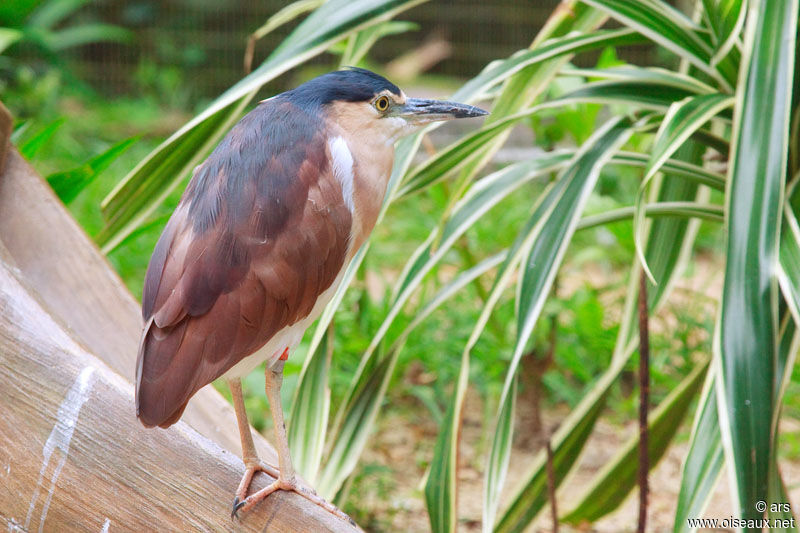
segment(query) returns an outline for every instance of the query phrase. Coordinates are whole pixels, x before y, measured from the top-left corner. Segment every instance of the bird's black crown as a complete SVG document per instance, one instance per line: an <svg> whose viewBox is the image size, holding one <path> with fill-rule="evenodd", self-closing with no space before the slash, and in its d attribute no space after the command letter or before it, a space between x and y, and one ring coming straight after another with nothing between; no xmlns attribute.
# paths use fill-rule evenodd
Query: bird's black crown
<svg viewBox="0 0 800 533"><path fill-rule="evenodd" d="M348 67L347 69L331 72L315 78L282 95L301 107L313 107L328 104L335 101L358 102L371 100L377 93L388 90L394 94L400 95L400 89L395 85L380 75L365 69L354 67Z"/></svg>

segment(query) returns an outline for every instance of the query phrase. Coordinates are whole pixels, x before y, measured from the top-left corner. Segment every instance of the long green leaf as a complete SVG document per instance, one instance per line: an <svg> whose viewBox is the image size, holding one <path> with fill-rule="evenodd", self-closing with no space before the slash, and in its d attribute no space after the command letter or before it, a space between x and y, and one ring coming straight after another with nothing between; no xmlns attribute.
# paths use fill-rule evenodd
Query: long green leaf
<svg viewBox="0 0 800 533"><path fill-rule="evenodd" d="M364 374L364 379L359 382L358 387L354 392L341 426L338 431L316 485L318 492L327 499L331 500L336 494L341 485L355 467L361 452L366 444L371 429L395 366L399 350L394 350L381 358L370 372Z"/></svg>
<svg viewBox="0 0 800 533"><path fill-rule="evenodd" d="M596 78L620 81L634 81L678 88L694 94L708 94L717 92L715 88L692 76L685 74L655 67L646 68L629 65L599 69L577 68L562 69L561 76L579 76L589 78Z"/></svg>
<svg viewBox="0 0 800 533"><path fill-rule="evenodd" d="M471 282L499 264L505 256L505 251L488 258L466 271L447 283L433 296L395 340L387 351L389 355L382 358L368 371L361 373L347 404L341 408L342 414L338 430L331 441L333 445L317 487L322 494L334 495L339 491L344 481L353 471L371 433L373 423L385 395L385 387L375 385L387 383L393 372L397 356L411 332L435 310Z"/></svg>
<svg viewBox="0 0 800 533"><path fill-rule="evenodd" d="M701 517L717 483L724 461L715 391L715 379L716 373L713 368L708 374L697 408L688 451L682 468L681 485L676 508L673 530L676 533L693 531L697 528L690 528L688 520Z"/></svg>
<svg viewBox="0 0 800 533"><path fill-rule="evenodd" d="M437 438L434 450L434 459L431 464L428 478L425 487L425 495L432 533L455 533L457 521L456 508L456 483L459 435L461 419L460 415L468 382L469 370L469 352L463 351L460 370L450 406Z"/></svg>
<svg viewBox="0 0 800 533"><path fill-rule="evenodd" d="M392 305L383 323L373 338L367 351L375 349L395 317L426 275L442 260L455 242L486 213L497 204L524 184L534 179L541 178L559 169L569 162L569 154L555 152L539 158L520 162L493 173L475 183L459 202L441 231L434 230L414 254L395 285Z"/></svg>
<svg viewBox="0 0 800 533"><path fill-rule="evenodd" d="M302 477L314 486L323 453L330 406L330 388L328 384L328 378L333 350L333 328L332 323L326 335L315 351L308 356L299 379L294 401L292 402L288 437L293 464Z"/></svg>
<svg viewBox="0 0 800 533"><path fill-rule="evenodd" d="M341 66L353 66L358 64L377 41L385 36L403 33L418 29L418 25L412 22L404 21L388 21L369 27L354 34L349 37L343 54L340 62Z"/></svg>
<svg viewBox="0 0 800 533"><path fill-rule="evenodd" d="M281 9L269 17L266 22L252 33L252 38L256 40L261 39L276 29L304 14L320 7L326 0L297 0Z"/></svg>
<svg viewBox="0 0 800 533"><path fill-rule="evenodd" d="M787 492L782 480L778 463L779 425L783 401L800 348L800 335L797 330L797 324L800 324L800 260L800 227L788 197L785 203L780 252L779 285L788 310L783 316L781 332L781 340L775 378L775 407L772 423L772 447L767 502L788 502ZM769 518L781 520L785 524L795 524L791 528L787 526L787 530L797 531L797 521L791 510L782 506L773 513L771 505L768 514Z"/></svg>
<svg viewBox="0 0 800 533"><path fill-rule="evenodd" d="M64 119L59 118L49 124L29 139L23 142L19 146L20 153L27 159L31 159L34 158L40 149L47 144L64 122Z"/></svg>
<svg viewBox="0 0 800 533"><path fill-rule="evenodd" d="M605 403L609 390L625 366L636 345L638 334L635 328L639 278L641 270L636 259L631 270L629 287L611 364L562 423L553 437L554 446L553 450L556 479L563 479L574 465L584 446ZM648 306L651 313L658 309L669 293L670 288L695 240L698 224L682 219L664 218L654 220L648 237L647 258L654 271L669 282L661 284L648 293ZM500 532L521 531L534 519L547 500L546 456L540 451L531 470L525 477L521 487L502 516L495 530ZM670 180L654 187L660 201L684 201L698 198L696 184L683 180ZM697 164L702 155L702 149L690 143L681 149L680 157Z"/></svg>
<svg viewBox="0 0 800 533"><path fill-rule="evenodd" d="M637 483L639 436L637 432L594 477L576 505L562 517L563 522L575 524L595 521L618 508ZM697 366L659 405L648 417L648 446L649 468L654 468L665 452L678 430L693 400L701 386L708 367L708 360Z"/></svg>
<svg viewBox="0 0 800 533"><path fill-rule="evenodd" d="M289 35L257 69L234 85L153 151L131 171L103 201L102 208L108 221L106 227L96 238L107 253L150 214L217 142L238 117L247 104L264 84L290 69L322 52L334 43L362 29L389 19L398 13L422 2L424 0L330 0L312 13Z"/></svg>
<svg viewBox="0 0 800 533"><path fill-rule="evenodd" d="M725 176L721 174L706 169L699 165L679 159L668 159L663 164L661 170L672 177L677 177L689 180L724 192L725 186ZM634 152L619 152L612 159L611 163L618 164L641 167L646 168L651 158L646 155Z"/></svg>
<svg viewBox="0 0 800 533"><path fill-rule="evenodd" d="M680 488L673 529L674 533L691 532L696 531L697 527L690 527L687 519L702 517L706 506L710 500L725 461L725 457L719 420L716 393L716 370L709 372L696 412L689 449L683 465ZM800 339L791 312L784 312L781 320L782 324L775 380L775 404L779 405L796 359ZM773 454L769 473L768 502L787 502L776 459L777 428L778 410L773 417ZM768 518L792 519L791 510L787 514L781 508L778 513L768 513ZM798 263L785 263L782 255L783 268L796 269ZM797 528L788 528L791 532Z"/></svg>
<svg viewBox="0 0 800 533"><path fill-rule="evenodd" d="M637 214L634 219L635 243L637 254L650 281L655 284L656 282L645 261L642 238L643 232L644 213L642 208L645 204L645 196L648 185L653 178L661 169L665 161L669 158L698 130L706 123L722 111L732 106L734 102L733 98L719 94L707 94L687 98L671 105L658 131L649 162L635 203Z"/></svg>
<svg viewBox="0 0 800 533"><path fill-rule="evenodd" d="M625 365L611 363L611 367L604 373L562 423L552 438L554 476L557 483L563 480L576 461L594 426L605 404L608 392ZM547 490L546 457L544 452L539 452L536 457L529 473L525 476L523 485L513 497L510 505L503 513L494 529L495 532L519 532L524 531L547 502Z"/></svg>
<svg viewBox="0 0 800 533"><path fill-rule="evenodd" d="M645 213L646 217L672 217L695 218L717 222L724 222L724 212L722 207L711 204L703 204L696 202L658 202L646 205ZM587 216L581 219L576 229L580 230L603 225L610 223L633 218L635 211L634 206L628 206L593 215Z"/></svg>
<svg viewBox="0 0 800 533"><path fill-rule="evenodd" d="M659 111L665 111L674 103L696 94L693 87L681 86L649 79L632 79L619 81L600 81L586 84L555 99L556 102L573 103L595 103L613 105L623 105L643 109Z"/></svg>
<svg viewBox="0 0 800 533"><path fill-rule="evenodd" d="M41 4L31 13L27 20L28 25L41 28L50 29L86 4L91 0L53 0Z"/></svg>
<svg viewBox="0 0 800 533"><path fill-rule="evenodd" d="M418 191L443 179L451 173L457 171L469 162L472 156L503 132L511 125L538 112L543 106L536 106L505 117L501 120L489 124L462 137L430 158L408 173L404 182L397 194L400 198Z"/></svg>
<svg viewBox="0 0 800 533"><path fill-rule="evenodd" d="M134 138L124 140L116 144L101 154L96 156L77 168L52 174L46 177L48 182L62 202L66 204L72 201L78 194L123 153L138 140Z"/></svg>
<svg viewBox="0 0 800 533"><path fill-rule="evenodd" d="M58 52L66 49L96 42L114 42L127 43L133 41L134 37L134 33L124 28L113 25L96 23L73 26L54 32L43 35L42 42L54 51Z"/></svg>
<svg viewBox="0 0 800 533"><path fill-rule="evenodd" d="M784 208L784 223L782 227L782 235L780 245L780 260L779 281L781 290L796 323L800 324L800 226L789 203Z"/></svg>
<svg viewBox="0 0 800 533"><path fill-rule="evenodd" d="M456 496L455 475L455 457L458 445L458 432L452 427L460 421L469 363L469 351L480 334L499 293L495 291L494 302L487 302L462 355L462 363L458 386L449 411L451 415L444 424L435 449L433 465L439 465L434 482L428 481L426 488L426 499L433 528L445 530L455 527L455 500ZM541 93L559 69L570 57L566 56L525 67L507 81L493 108L493 115L487 118L487 123L501 119L529 106ZM564 2L547 22L531 46L533 50L550 38L564 35L572 31L583 31L595 29L605 18L593 10L576 2ZM506 130L481 149L479 154L461 171L456 190L469 183L505 141L510 131ZM523 238L518 237L515 242L495 281L495 287L505 284L517 260Z"/></svg>
<svg viewBox="0 0 800 533"><path fill-rule="evenodd" d="M716 48L712 63L713 65L729 53L736 43L744 23L746 12L746 0L703 0L704 13L712 32L712 36Z"/></svg>
<svg viewBox="0 0 800 533"><path fill-rule="evenodd" d="M401 309L422 281L427 273L439 263L459 237L496 204L527 181L548 174L568 161L568 156L559 152L537 160L526 161L507 167L484 178L475 184L454 211L440 234L436 229L412 256L395 287L395 295L387 315L365 351L349 388L338 411L334 425L335 431L339 428L354 396L357 385L362 379L366 368L370 367L376 349ZM438 246L434 247L434 241L438 241Z"/></svg>
<svg viewBox="0 0 800 533"><path fill-rule="evenodd" d="M700 28L682 13L661 0L582 0L588 4L603 10L626 26L636 30L666 49L687 60L696 67L713 77L726 89L731 90L730 84L711 64L713 49L699 36Z"/></svg>
<svg viewBox="0 0 800 533"><path fill-rule="evenodd" d="M509 443L513 434L514 394L517 368L535 324L586 203L599 177L601 168L632 134L630 121L624 118L617 118L609 122L597 131L576 154L570 164L558 178L559 187L553 187L548 194L553 200L542 204L551 206L537 221L532 240L523 257L523 267L518 296L518 327L517 338L507 374L498 412L497 427L490 452L485 482L484 514L485 530L493 525L501 491L505 481L510 453ZM535 506L530 506L527 512L537 512Z"/></svg>
<svg viewBox="0 0 800 533"><path fill-rule="evenodd" d="M767 2L753 2L747 24L741 82L737 98L727 204L729 219L726 270L715 345L720 371L717 387L723 442L729 470L729 479L735 499L735 513L745 519L758 519L763 515L755 509L755 502L767 499L771 445L771 427L774 404L774 372L778 350L778 313L776 270L783 190L787 163L791 93L798 8L798 0L771 0Z"/></svg>
<svg viewBox="0 0 800 533"><path fill-rule="evenodd" d="M526 66L505 82L499 95L496 99L491 114L486 120L487 125L505 118L531 106L534 101L543 93L560 68L570 59L571 55L560 55L546 61ZM595 30L606 18L603 14L592 8L573 0L563 2L547 21L529 48L534 49L544 45L546 41L567 35L572 32L585 32ZM506 141L510 133L510 125L474 154L460 172L455 188L456 192L445 210L446 219L454 201L458 199L461 193Z"/></svg>
<svg viewBox="0 0 800 533"><path fill-rule="evenodd" d="M779 424L782 411L781 407L784 395L789 383L796 360L800 341L795 322L791 312L785 311L782 313L780 342L776 367L774 404L777 406L773 413L772 426L772 446L767 495L767 500L770 504L767 509L767 515L773 523L773 529L778 529L774 522L781 521L781 530L797 532L797 522L788 503L790 499L782 478L778 461L779 435ZM798 264L793 264L792 268L797 268Z"/></svg>
<svg viewBox="0 0 800 533"><path fill-rule="evenodd" d="M639 34L629 29L619 29L617 30L600 30L583 34L565 36L551 39L532 49L522 50L517 52L505 60L495 61L487 65L480 74L468 82L452 96L454 100L461 101L463 94L483 94L496 85L504 81L524 68L547 60L588 51L610 47L625 46L646 42Z"/></svg>

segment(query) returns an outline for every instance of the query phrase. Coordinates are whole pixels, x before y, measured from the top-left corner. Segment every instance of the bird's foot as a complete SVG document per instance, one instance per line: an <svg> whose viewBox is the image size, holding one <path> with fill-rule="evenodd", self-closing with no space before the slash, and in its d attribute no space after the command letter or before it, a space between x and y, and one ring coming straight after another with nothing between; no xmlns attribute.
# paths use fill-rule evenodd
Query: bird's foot
<svg viewBox="0 0 800 533"><path fill-rule="evenodd" d="M244 474L236 491L231 516L236 516L240 503L246 499L249 488L256 472L262 471L274 478L279 478L279 469L265 462L256 459L252 461L246 461L246 469Z"/></svg>
<svg viewBox="0 0 800 533"><path fill-rule="evenodd" d="M265 499L271 494L279 490L293 491L341 519L356 527L355 523L348 515L320 496L312 489L299 484L296 479L288 480L281 477L277 469L264 463L252 467L248 467L236 492L231 517L238 517L239 511L246 512L253 508L257 503ZM274 482L249 496L246 495L255 472L260 470L276 478Z"/></svg>

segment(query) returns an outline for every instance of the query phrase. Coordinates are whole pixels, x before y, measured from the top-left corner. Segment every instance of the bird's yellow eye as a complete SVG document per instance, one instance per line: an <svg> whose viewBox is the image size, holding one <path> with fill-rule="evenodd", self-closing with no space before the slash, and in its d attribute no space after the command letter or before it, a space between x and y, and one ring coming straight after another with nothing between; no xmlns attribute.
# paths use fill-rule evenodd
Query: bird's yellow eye
<svg viewBox="0 0 800 533"><path fill-rule="evenodd" d="M373 104L376 109L381 112L385 112L389 108L390 102L388 97L384 95L376 99Z"/></svg>

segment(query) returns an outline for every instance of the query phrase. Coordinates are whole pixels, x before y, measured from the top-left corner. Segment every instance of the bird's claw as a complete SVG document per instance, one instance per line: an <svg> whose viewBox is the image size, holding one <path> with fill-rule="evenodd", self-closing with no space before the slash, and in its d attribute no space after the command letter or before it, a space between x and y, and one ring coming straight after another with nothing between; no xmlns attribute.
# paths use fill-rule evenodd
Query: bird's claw
<svg viewBox="0 0 800 533"><path fill-rule="evenodd" d="M238 511L245 503L244 499L240 501L240 499L237 495L234 499L232 509L231 516L232 520L233 518L237 518L238 520Z"/></svg>

